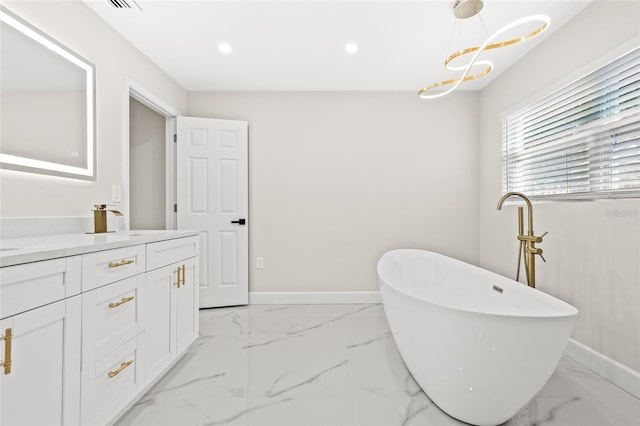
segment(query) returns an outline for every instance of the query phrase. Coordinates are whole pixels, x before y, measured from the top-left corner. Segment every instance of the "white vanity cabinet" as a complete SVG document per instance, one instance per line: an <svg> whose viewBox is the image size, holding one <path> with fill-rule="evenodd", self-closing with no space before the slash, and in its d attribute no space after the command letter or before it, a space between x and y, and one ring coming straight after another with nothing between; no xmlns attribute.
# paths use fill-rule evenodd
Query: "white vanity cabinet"
<svg viewBox="0 0 640 426"><path fill-rule="evenodd" d="M32 257L23 255L14 261L4 256L0 274L0 372L0 426L17 425L110 424L164 373L198 336L198 262L199 250L197 233L185 231L167 231L165 236L141 238L101 248L99 244L82 244L84 248L70 247L66 257L64 251L58 251L49 258L38 253ZM82 242L89 237L80 235Z"/></svg>
<svg viewBox="0 0 640 426"><path fill-rule="evenodd" d="M81 319L80 280L81 274L80 257L66 258L0 268L0 334L4 337L0 344L0 360L4 365L0 369L0 425L35 425L78 424L80 420L80 371Z"/></svg>
<svg viewBox="0 0 640 426"><path fill-rule="evenodd" d="M145 312L146 374L149 381L153 380L160 374L197 338L199 331L198 311L199 301L199 291L197 278L199 274L198 256L199 250L197 237L193 237L160 242L147 245L148 270L151 266L157 268L148 271L146 275L145 300Z"/></svg>

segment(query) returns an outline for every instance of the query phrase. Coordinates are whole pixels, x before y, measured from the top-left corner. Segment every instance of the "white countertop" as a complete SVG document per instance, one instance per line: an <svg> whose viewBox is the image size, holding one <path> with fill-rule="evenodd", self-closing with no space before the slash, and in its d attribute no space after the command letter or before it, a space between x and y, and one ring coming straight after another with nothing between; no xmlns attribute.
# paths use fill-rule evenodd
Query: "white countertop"
<svg viewBox="0 0 640 426"><path fill-rule="evenodd" d="M0 267L8 266L82 254L109 249L118 248L196 235L202 231L151 230L141 230L95 234L87 234L81 233L49 235L34 237L12 238L0 239Z"/></svg>

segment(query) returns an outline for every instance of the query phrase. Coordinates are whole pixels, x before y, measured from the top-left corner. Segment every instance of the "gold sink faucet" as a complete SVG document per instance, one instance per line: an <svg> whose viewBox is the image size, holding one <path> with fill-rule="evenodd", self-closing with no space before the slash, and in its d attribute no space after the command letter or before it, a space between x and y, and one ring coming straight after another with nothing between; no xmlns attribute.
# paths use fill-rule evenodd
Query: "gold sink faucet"
<svg viewBox="0 0 640 426"><path fill-rule="evenodd" d="M535 236L533 229L533 211L531 202L525 195L519 192L510 192L503 195L498 202L497 209L500 211L505 200L513 196L517 196L523 199L527 205L528 213L528 226L527 235L524 234L523 223L523 207L518 207L518 234L517 238L520 243L518 255L518 261L516 277L516 281L519 280L520 268L522 254L524 254L524 260L527 283L531 287L535 287L535 255L540 255L543 261L547 262L542 255L542 249L535 246L536 243L541 243L543 238L547 233L546 232L540 236Z"/></svg>
<svg viewBox="0 0 640 426"><path fill-rule="evenodd" d="M94 231L96 234L101 233L107 233L107 212L111 212L117 216L122 216L122 213L116 210L108 210L106 204L98 204L94 205L95 209L93 210L94 214Z"/></svg>

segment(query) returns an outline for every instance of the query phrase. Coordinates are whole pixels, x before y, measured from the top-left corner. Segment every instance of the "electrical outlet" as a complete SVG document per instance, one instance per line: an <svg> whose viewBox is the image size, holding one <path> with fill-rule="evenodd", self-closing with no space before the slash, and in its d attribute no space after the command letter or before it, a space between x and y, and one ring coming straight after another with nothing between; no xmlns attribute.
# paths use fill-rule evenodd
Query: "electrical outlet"
<svg viewBox="0 0 640 426"><path fill-rule="evenodd" d="M112 202L121 202L122 195L121 186L119 185L112 185Z"/></svg>
<svg viewBox="0 0 640 426"><path fill-rule="evenodd" d="M263 269L264 267L264 261L263 257L257 257L256 260L256 269Z"/></svg>

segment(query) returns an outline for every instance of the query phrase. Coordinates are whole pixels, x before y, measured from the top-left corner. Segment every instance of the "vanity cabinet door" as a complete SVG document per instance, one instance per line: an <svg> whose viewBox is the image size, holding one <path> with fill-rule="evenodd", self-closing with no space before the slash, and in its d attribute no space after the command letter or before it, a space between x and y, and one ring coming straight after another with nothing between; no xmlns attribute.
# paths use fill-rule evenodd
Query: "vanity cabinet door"
<svg viewBox="0 0 640 426"><path fill-rule="evenodd" d="M155 379L197 338L199 329L198 304L199 291L197 278L199 273L198 266L198 258L194 257L147 273L145 289L145 336L146 348L145 357L147 383Z"/></svg>
<svg viewBox="0 0 640 426"><path fill-rule="evenodd" d="M0 334L4 335L11 329L10 354L11 362L10 371L0 367L0 425L45 425L78 424L80 420L80 377L81 303L80 296L76 296L10 317L0 321ZM0 359L6 362L6 349L7 341L0 341Z"/></svg>
<svg viewBox="0 0 640 426"><path fill-rule="evenodd" d="M180 273L177 265L172 265L147 272L145 286L145 333L146 355L145 361L147 382L153 381L176 357L175 333L171 333L172 321L175 317L175 300L173 296L174 288L177 289L178 277Z"/></svg>
<svg viewBox="0 0 640 426"><path fill-rule="evenodd" d="M185 351L190 344L198 337L199 331L199 286L198 282L199 272L199 266L196 258L191 258L186 260L178 266L182 269L182 282L179 288L174 289L176 304L176 323L175 327L176 339L176 351L178 356Z"/></svg>

